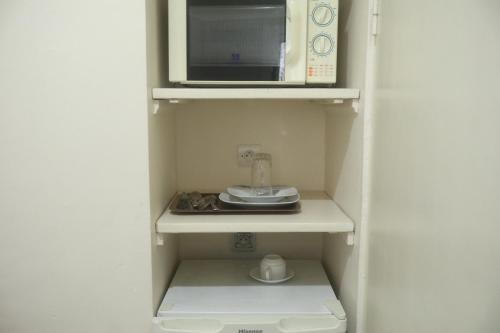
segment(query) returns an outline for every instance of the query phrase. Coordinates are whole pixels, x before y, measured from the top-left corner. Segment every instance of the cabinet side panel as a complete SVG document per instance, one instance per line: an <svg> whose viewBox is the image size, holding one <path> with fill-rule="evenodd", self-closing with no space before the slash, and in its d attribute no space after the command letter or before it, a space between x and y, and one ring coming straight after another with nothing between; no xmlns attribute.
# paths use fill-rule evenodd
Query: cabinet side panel
<svg viewBox="0 0 500 333"><path fill-rule="evenodd" d="M354 221L356 230L355 246L346 246L345 235L324 235L323 261L328 274L343 305L348 316L348 332L353 333L357 331L359 258L361 225L362 221L362 187L364 128L364 99L366 71L368 31L368 1L356 1L347 0L339 2L338 84L343 87L355 87L361 89L361 98L357 115L349 104L342 105L337 109L327 111L325 127L325 190Z"/></svg>
<svg viewBox="0 0 500 333"><path fill-rule="evenodd" d="M151 213L151 245L152 261L153 309L156 311L177 264L177 236L170 234L164 234L164 245L160 246L156 245L156 237L157 237L155 224L158 219L176 192L176 173L175 150L175 111L163 106L156 116L150 114L149 132L150 140L149 148L150 172L150 193L151 199L150 203Z"/></svg>
<svg viewBox="0 0 500 333"><path fill-rule="evenodd" d="M375 99L372 193L369 226L369 264L367 294L367 332L376 333L406 332L413 333L429 330L437 332L499 332L500 282L500 213L498 201L500 197L499 110L500 45L498 41L500 1L401 1L382 1L378 45Z"/></svg>
<svg viewBox="0 0 500 333"><path fill-rule="evenodd" d="M167 35L167 1L159 0L151 0L146 2L147 6L147 41L148 63L148 92L149 96L148 107L149 113L148 117L149 123L149 161L150 183L151 232L152 274L153 312L158 308L177 263L177 240L175 235L164 235L164 246L156 246L156 240L155 223L176 191L176 159L175 130L175 110L167 103L161 103L157 114L153 115L153 102L151 98L152 88L161 86L167 83L167 65L166 58L168 51L166 47Z"/></svg>

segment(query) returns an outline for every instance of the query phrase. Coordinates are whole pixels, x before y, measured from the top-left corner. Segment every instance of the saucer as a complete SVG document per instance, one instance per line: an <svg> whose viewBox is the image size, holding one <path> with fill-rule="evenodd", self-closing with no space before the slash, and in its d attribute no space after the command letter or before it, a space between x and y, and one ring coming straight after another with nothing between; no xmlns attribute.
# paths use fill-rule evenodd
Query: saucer
<svg viewBox="0 0 500 333"><path fill-rule="evenodd" d="M242 200L249 202L260 202L264 203L277 202L281 201L287 197L293 197L299 194L296 188L287 186L272 186L272 193L268 195L256 195L255 190L248 186L237 185L226 188L227 193Z"/></svg>
<svg viewBox="0 0 500 333"><path fill-rule="evenodd" d="M260 267L255 267L250 271L249 275L254 279L260 282L268 284L276 284L281 283L287 281L291 279L295 276L295 274L293 270L287 268L286 275L283 279L275 280L266 280L261 278L260 273Z"/></svg>
<svg viewBox="0 0 500 333"><path fill-rule="evenodd" d="M219 195L220 201L229 204L241 206L257 206L255 207L271 206L290 205L295 203L300 200L300 195L298 194L294 196L288 197L283 197L280 201L276 202L248 202L222 191Z"/></svg>

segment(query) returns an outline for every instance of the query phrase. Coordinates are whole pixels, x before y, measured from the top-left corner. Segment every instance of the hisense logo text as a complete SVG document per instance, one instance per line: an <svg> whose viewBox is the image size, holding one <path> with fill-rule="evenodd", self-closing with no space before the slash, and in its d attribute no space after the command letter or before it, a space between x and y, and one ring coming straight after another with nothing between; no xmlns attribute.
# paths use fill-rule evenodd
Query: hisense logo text
<svg viewBox="0 0 500 333"><path fill-rule="evenodd" d="M239 328L238 333L263 333L263 330L259 330L255 329L255 330L240 329Z"/></svg>

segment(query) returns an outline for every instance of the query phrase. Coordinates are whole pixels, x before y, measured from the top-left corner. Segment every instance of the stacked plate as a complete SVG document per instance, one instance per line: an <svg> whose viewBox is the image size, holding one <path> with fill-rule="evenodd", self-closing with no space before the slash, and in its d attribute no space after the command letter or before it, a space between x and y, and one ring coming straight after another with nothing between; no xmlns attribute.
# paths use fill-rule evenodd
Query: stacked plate
<svg viewBox="0 0 500 333"><path fill-rule="evenodd" d="M273 206L294 204L300 200L300 196L296 188L287 186L273 186L271 195L257 195L255 191L251 187L245 186L233 186L226 189L227 192L220 193L219 198L222 202L235 205L246 206Z"/></svg>

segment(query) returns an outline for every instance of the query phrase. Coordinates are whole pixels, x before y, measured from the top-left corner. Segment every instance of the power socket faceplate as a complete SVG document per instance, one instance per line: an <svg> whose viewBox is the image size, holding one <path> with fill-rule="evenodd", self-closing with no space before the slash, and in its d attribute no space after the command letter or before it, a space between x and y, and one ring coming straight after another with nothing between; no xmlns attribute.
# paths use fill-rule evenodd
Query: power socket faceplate
<svg viewBox="0 0 500 333"><path fill-rule="evenodd" d="M243 166L251 166L253 157L255 154L261 151L261 145L259 144L242 144L238 145L238 165Z"/></svg>
<svg viewBox="0 0 500 333"><path fill-rule="evenodd" d="M233 242L232 247L233 251L242 252L254 252L256 249L256 234L254 233L235 233L233 237Z"/></svg>

